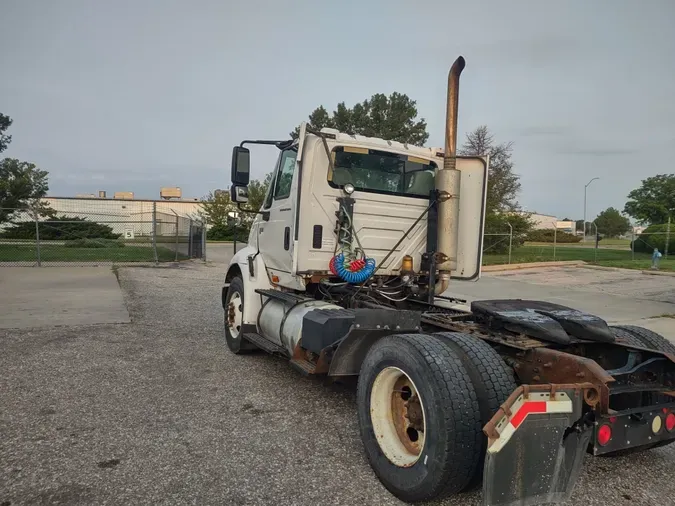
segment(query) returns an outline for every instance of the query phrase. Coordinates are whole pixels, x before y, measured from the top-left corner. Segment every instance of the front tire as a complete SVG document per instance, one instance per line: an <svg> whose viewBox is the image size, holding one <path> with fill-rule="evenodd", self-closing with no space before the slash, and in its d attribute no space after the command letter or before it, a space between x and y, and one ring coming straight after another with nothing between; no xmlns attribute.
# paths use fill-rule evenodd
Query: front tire
<svg viewBox="0 0 675 506"><path fill-rule="evenodd" d="M375 473L386 488L401 500L408 502L425 501L442 498L464 489L470 481L481 456L480 444L476 444L481 428L480 413L475 391L465 367L456 353L436 337L419 334L407 334L381 338L369 351L361 367L357 392L357 403L361 435L367 457Z"/></svg>
<svg viewBox="0 0 675 506"><path fill-rule="evenodd" d="M232 279L228 288L224 318L224 333L226 342L229 349L236 354L242 354L251 352L256 347L251 343L243 339L244 290L244 286L242 278L238 276Z"/></svg>

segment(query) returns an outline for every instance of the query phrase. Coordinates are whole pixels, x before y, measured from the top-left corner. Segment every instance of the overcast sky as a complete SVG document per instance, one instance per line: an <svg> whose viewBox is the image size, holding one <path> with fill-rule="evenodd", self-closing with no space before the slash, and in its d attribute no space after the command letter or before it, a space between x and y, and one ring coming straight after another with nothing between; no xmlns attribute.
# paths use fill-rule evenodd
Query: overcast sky
<svg viewBox="0 0 675 506"><path fill-rule="evenodd" d="M403 92L415 100L429 127L429 145L442 146L446 74L453 60L461 53L467 60L460 91L460 134L486 123L499 141L514 141L515 170L522 178L521 204L530 211L581 218L584 184L593 177L601 177L589 187L588 217L611 205L622 209L627 193L650 175L673 172L671 151L675 142L675 0L462 1L343 0L339 2L307 2L208 0L115 0L0 0L0 111L14 118L12 145L3 155L29 160L50 172L50 195L65 196L98 191L133 191L137 197L157 198L161 186L180 185L185 196L202 196L212 189L228 187L231 146L245 138L283 138L320 103L332 110L340 100L350 105L376 93ZM274 153L261 149L252 153L253 177L260 177L272 169Z"/></svg>

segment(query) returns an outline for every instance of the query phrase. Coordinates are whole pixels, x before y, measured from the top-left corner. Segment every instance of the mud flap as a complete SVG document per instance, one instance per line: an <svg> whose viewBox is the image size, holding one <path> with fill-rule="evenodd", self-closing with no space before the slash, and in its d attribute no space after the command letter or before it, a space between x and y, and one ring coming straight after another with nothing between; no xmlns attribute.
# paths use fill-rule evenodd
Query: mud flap
<svg viewBox="0 0 675 506"><path fill-rule="evenodd" d="M581 422L583 399L583 391L573 388L567 389L549 385L545 386L520 386L510 397L484 429L488 437L488 446L484 469L483 506L528 506L537 504L561 502L569 499L579 475L592 432L592 426L586 426Z"/></svg>

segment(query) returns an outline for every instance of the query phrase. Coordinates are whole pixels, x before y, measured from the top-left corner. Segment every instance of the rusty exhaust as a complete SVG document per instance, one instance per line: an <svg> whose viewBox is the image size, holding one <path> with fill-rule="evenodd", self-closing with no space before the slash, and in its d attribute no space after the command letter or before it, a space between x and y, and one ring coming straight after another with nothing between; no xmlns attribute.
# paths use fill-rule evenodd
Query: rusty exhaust
<svg viewBox="0 0 675 506"><path fill-rule="evenodd" d="M465 67L465 59L461 56L456 59L451 68L448 75L447 104L445 141L444 164L444 169L455 170L456 163L457 141L458 119L458 106L459 84L460 75Z"/></svg>
<svg viewBox="0 0 675 506"><path fill-rule="evenodd" d="M458 117L459 79L465 65L465 59L460 56L453 64L448 75L448 80L445 143L443 169L438 171L436 178L436 188L439 192L438 211L438 241L437 248L439 260L437 267L439 271L439 281L434 290L437 295L447 290L450 279L450 272L457 269L458 236L459 224L460 173L456 168Z"/></svg>

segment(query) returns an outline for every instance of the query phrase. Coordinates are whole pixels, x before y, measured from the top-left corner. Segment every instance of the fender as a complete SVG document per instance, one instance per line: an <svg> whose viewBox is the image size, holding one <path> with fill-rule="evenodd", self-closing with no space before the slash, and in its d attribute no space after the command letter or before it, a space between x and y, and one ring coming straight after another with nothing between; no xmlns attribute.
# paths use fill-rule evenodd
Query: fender
<svg viewBox="0 0 675 506"><path fill-rule="evenodd" d="M244 304L243 323L246 325L251 325L255 328L258 315L261 309L261 296L255 293L255 289L271 289L272 285L268 277L268 273L263 260L257 249L249 245L237 252L232 259L228 267L223 290L223 305L225 305L225 299L227 290L232 279L237 276L241 276L244 284ZM252 277L249 270L249 258L252 258L253 272Z"/></svg>

